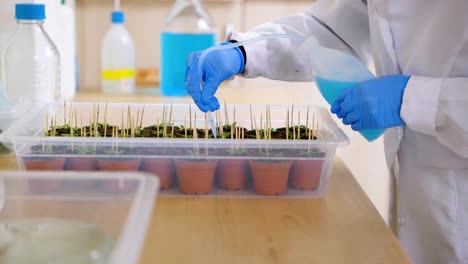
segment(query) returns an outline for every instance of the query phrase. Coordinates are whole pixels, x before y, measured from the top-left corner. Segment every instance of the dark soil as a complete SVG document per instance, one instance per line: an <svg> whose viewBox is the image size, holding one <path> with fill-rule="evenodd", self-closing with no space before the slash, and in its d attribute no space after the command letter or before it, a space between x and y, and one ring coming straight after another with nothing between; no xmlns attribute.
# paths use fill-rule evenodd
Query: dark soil
<svg viewBox="0 0 468 264"><path fill-rule="evenodd" d="M299 133L301 140L308 140L309 138L307 128L304 126L296 127L296 133L293 133L293 127L288 129L289 134L287 138L286 133L286 128L284 127L273 129L270 132L272 139L293 139L294 135L297 139ZM157 125L153 125L142 128L136 128L134 137L141 138L164 138L164 126L159 124L159 131ZM182 126L172 126L168 125L166 128L166 138L185 138L185 128ZM98 124L98 137L103 137L105 132L106 137L112 137L113 126L111 125L104 126L103 124ZM56 132L55 136L60 137L70 137L70 126L66 125L60 127L56 127ZM256 130L249 130L246 128L240 128L241 132L243 130L245 139L257 139ZM220 138L231 139L231 125L223 125L223 134L217 136ZM208 133L208 138L214 138L211 128L207 132L203 129L197 128L197 137L201 139L206 137L206 133ZM119 129L116 126L119 137L123 137L125 133L129 138L131 134L130 129ZM72 128L73 136L80 137L82 128ZM94 130L91 134L91 127L86 126L86 137L94 137L95 133ZM187 128L187 138L194 138L194 132L192 128ZM267 131L263 130L259 130L260 138L264 138ZM52 133L50 129L46 135L51 136ZM317 140L317 137L313 135L313 140ZM220 134L219 129L217 134Z"/></svg>
<svg viewBox="0 0 468 264"><path fill-rule="evenodd" d="M140 150L138 148L134 148L122 146L116 147L115 145L114 147L108 146L97 147L96 153L99 155L106 155L119 156L138 155Z"/></svg>
<svg viewBox="0 0 468 264"><path fill-rule="evenodd" d="M30 148L31 154L42 155L57 154L61 155L65 154L69 154L68 147L68 146L55 145L45 144L44 145L40 144L41 145L35 145Z"/></svg>

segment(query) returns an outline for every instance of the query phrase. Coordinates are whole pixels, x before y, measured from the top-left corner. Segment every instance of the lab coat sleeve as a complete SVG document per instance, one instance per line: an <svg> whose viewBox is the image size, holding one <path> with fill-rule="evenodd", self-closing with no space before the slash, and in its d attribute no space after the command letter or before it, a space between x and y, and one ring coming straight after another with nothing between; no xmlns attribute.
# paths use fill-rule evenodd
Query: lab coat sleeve
<svg viewBox="0 0 468 264"><path fill-rule="evenodd" d="M367 62L369 58L370 42L367 6L363 0L318 0L311 8L302 13L278 19L258 26L244 33L234 31L228 36L228 40L235 40L240 41L270 34L293 34L305 37L313 36L318 39L322 46L338 49L355 55ZM298 52L300 44L293 40L285 39L275 39L266 41L261 41L244 46L247 59L245 70L242 75L251 78L260 76L272 79L291 81L312 81L313 77L308 63Z"/></svg>
<svg viewBox="0 0 468 264"><path fill-rule="evenodd" d="M410 78L404 93L400 114L407 127L419 132L436 137L438 141L462 157L468 158L468 78L438 78L414 76Z"/></svg>

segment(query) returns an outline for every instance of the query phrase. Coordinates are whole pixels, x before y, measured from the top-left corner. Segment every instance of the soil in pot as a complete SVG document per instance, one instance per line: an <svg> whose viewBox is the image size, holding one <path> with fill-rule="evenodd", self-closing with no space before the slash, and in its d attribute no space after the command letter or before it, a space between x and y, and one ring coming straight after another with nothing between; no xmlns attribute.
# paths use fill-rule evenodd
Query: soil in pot
<svg viewBox="0 0 468 264"><path fill-rule="evenodd" d="M214 180L215 172L217 165L217 161L209 160L176 160L175 163L176 165L177 175L179 182L179 189L182 193L192 195L202 195L207 194L211 192Z"/></svg>
<svg viewBox="0 0 468 264"><path fill-rule="evenodd" d="M324 160L297 160L292 163L290 174L289 183L292 188L302 190L313 190L318 188L320 184L320 178L323 164Z"/></svg>
<svg viewBox="0 0 468 264"><path fill-rule="evenodd" d="M250 173L249 165L248 160L242 159L223 159L218 161L218 165L216 170L217 184L219 188L227 190L241 190L245 188L247 184Z"/></svg>
<svg viewBox="0 0 468 264"><path fill-rule="evenodd" d="M25 169L28 170L54 171L63 171L65 163L65 158L23 158L23 164ZM61 187L62 182L59 180L28 180L29 189L33 192L38 193L47 193L54 192L58 191Z"/></svg>
<svg viewBox="0 0 468 264"><path fill-rule="evenodd" d="M286 193L289 173L290 168L292 164L292 161L260 161L253 160L249 161L250 167L252 173L254 189L257 194L262 195L266 195L270 196L277 195L282 195Z"/></svg>
<svg viewBox="0 0 468 264"><path fill-rule="evenodd" d="M291 126L288 131L289 133L287 137L287 129L284 127L280 127L282 128L277 128L272 131L271 134L272 139L285 139L290 138L288 139L293 139L294 135L293 129ZM308 135L308 131L305 126L301 126L300 129L300 139L303 140L307 140L309 139ZM316 140L317 138L318 137L315 136L311 137L311 140ZM296 125L295 130L296 128L296 133L299 129ZM297 139L297 135L295 135L297 140L298 138Z"/></svg>
<svg viewBox="0 0 468 264"><path fill-rule="evenodd" d="M170 189L175 185L176 174L176 170L175 165L173 159L167 158L144 158L141 162L140 170L148 172L158 176L160 181L160 186L161 190Z"/></svg>
<svg viewBox="0 0 468 264"><path fill-rule="evenodd" d="M163 138L164 136L164 125L160 123L159 128L155 125L144 127L141 131L141 137L150 138ZM184 134L182 130L182 127L174 126L174 127L168 124L167 123L166 130L166 137L169 138L173 138L171 137L178 138L183 138ZM173 132L174 134L171 133Z"/></svg>
<svg viewBox="0 0 468 264"><path fill-rule="evenodd" d="M255 139L257 138L256 131L252 130L247 130L249 131L245 131L244 134L245 139Z"/></svg>

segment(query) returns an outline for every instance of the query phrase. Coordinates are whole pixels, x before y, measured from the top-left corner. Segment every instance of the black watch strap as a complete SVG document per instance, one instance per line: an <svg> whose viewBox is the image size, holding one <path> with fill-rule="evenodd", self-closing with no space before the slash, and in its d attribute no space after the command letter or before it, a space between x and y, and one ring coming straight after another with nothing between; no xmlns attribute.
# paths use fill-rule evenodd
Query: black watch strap
<svg viewBox="0 0 468 264"><path fill-rule="evenodd" d="M239 46L238 48L240 49L244 58L244 68L245 70L245 66L247 62L247 57L246 52L243 46ZM235 40L230 40L227 42L236 43L239 41Z"/></svg>

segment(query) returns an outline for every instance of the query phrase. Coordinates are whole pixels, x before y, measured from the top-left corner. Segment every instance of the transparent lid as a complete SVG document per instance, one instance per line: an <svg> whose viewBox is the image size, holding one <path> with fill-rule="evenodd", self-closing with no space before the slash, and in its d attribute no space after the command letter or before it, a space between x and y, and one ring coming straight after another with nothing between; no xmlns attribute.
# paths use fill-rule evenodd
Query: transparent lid
<svg viewBox="0 0 468 264"><path fill-rule="evenodd" d="M199 0L176 0L176 1L165 20L164 31L169 32L199 33L215 33L215 26L213 21L211 17L202 5Z"/></svg>
<svg viewBox="0 0 468 264"><path fill-rule="evenodd" d="M147 227L152 215L153 207L159 186L158 178L148 174L124 172L115 173L81 172L26 172L0 172L0 263L49 263L48 258L52 258L59 263L103 263L116 264L137 263L143 244ZM30 254L14 254L29 249ZM113 186L105 191L99 186ZM24 236L16 236L20 231L24 231ZM48 243L38 243L41 239ZM43 233L41 228L49 231Z"/></svg>

